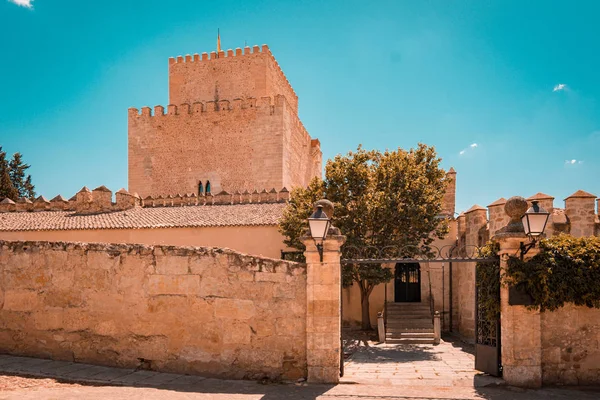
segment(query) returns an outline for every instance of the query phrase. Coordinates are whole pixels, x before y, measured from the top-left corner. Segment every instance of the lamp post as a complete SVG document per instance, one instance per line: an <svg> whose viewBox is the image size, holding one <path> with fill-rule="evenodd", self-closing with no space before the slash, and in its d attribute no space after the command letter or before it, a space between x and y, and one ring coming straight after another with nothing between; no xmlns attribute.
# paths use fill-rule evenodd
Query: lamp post
<svg viewBox="0 0 600 400"><path fill-rule="evenodd" d="M531 240L530 244L525 245L521 242L520 246L521 260L524 256L533 246L534 248L538 237L542 235L545 229L550 213L538 205L538 201L532 201L532 205L524 214L521 219L525 233Z"/></svg>
<svg viewBox="0 0 600 400"><path fill-rule="evenodd" d="M314 241L318 251L320 258L320 262L323 262L323 242L327 235L331 222L330 218L326 214L323 209L323 205L317 203L316 209L313 213L308 219L310 234Z"/></svg>

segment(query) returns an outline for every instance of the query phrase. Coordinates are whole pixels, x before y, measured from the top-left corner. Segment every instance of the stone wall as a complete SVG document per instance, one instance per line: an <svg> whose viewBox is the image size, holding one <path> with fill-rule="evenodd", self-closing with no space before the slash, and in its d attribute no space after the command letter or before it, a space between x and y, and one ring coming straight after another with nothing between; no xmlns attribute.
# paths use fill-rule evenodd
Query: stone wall
<svg viewBox="0 0 600 400"><path fill-rule="evenodd" d="M546 312L541 314L542 368L542 379L545 384L590 385L600 383L600 309L592 309L582 306L568 305L561 309L553 312Z"/></svg>
<svg viewBox="0 0 600 400"><path fill-rule="evenodd" d="M0 231L0 240L15 241L55 241L101 243L111 243L182 246L196 246L226 248L242 253L277 259L281 257L281 251L295 251L283 243L284 238L279 231L277 226L222 226L171 228L157 228L101 229L57 230L25 231Z"/></svg>
<svg viewBox="0 0 600 400"><path fill-rule="evenodd" d="M298 98L267 45L257 46L241 48L226 51L189 55L169 59L169 104L177 104L212 101L223 99L273 97L277 95L284 95L297 115L298 109Z"/></svg>
<svg viewBox="0 0 600 400"><path fill-rule="evenodd" d="M197 193L200 181L205 186L209 181L213 195L224 190L231 193L257 189L307 186L312 178L321 176L321 153L319 141L311 138L298 117L298 98L268 47L258 47L223 51L216 53L170 58L169 63L169 106L154 106L154 115L149 107L142 108L141 113L135 108L129 109L129 191L142 196L183 193Z"/></svg>
<svg viewBox="0 0 600 400"><path fill-rule="evenodd" d="M501 292L501 347L504 379L511 385L534 387L545 385L597 385L600 381L600 310L568 305L556 311L542 313L523 306L509 304L508 288L502 285ZM459 218L459 246L481 245L492 236L501 244L501 269L506 267L506 256L519 255L520 244L529 240L523 232L505 231L509 219L504 210L505 199L501 198L488 206L489 219L486 218L486 209L475 206ZM580 190L565 198L565 208L555 208L553 197L543 193L538 193L526 199L529 205L534 201L551 213L545 231L546 237L566 233L579 237L600 235L600 206L595 195ZM453 282L457 294L455 298L458 333L470 340L474 340L473 324L474 298L472 293L475 286L474 276L468 268L466 273L455 274L457 280ZM535 255L539 249L535 246L525 255L526 259ZM467 304L460 299L471 299Z"/></svg>
<svg viewBox="0 0 600 400"><path fill-rule="evenodd" d="M554 206L554 197L540 192L526 199L530 205L532 201L538 201L540 206L551 213L545 230L545 236L551 236L563 233L568 233L577 237L595 235L600 235L600 221L598 215L600 208L596 210L595 205L597 201L595 195L580 190L565 199L565 208L558 208ZM481 246L500 231L510 221L504 210L506 198L500 198L486 208L476 205L458 217L458 241L460 247L473 250L475 246ZM470 341L474 341L474 309L475 263L461 263L454 269L453 280L453 306L454 312L453 319L454 329L464 338Z"/></svg>
<svg viewBox="0 0 600 400"><path fill-rule="evenodd" d="M299 121L295 129L290 129L283 121L293 111L284 96L280 95L272 98L224 100L193 104L169 105L166 115L162 106L156 106L153 116L149 107L142 108L141 115L137 109L130 109L128 130L129 192L136 192L141 196L198 192L198 183L210 181L212 194L225 190L230 192L259 189L304 186L308 185L307 177L321 176L321 169L314 169L313 160L320 157L320 150L306 132ZM291 136L303 150L300 165L293 165L302 173L284 182L287 150L284 145L284 136Z"/></svg>
<svg viewBox="0 0 600 400"><path fill-rule="evenodd" d="M0 247L0 352L5 353L115 366L148 368L153 370L252 379L263 377L293 379L306 376L306 322L307 296L306 267L301 264L248 256L228 250L186 247L90 244L55 242L2 242Z"/></svg>

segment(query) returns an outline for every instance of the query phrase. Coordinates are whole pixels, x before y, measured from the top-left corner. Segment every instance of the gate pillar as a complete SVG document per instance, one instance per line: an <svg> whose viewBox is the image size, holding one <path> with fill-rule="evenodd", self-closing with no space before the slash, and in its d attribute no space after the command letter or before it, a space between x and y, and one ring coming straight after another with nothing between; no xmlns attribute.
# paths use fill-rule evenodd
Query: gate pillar
<svg viewBox="0 0 600 400"><path fill-rule="evenodd" d="M306 247L305 253L307 268L307 313L306 317L308 382L321 383L338 383L340 376L340 361L342 356L341 335L341 247L345 241L345 236L339 235L339 230L332 228L327 238L323 243L323 262L320 262L320 257L314 241L309 237L303 237L302 241Z"/></svg>
<svg viewBox="0 0 600 400"><path fill-rule="evenodd" d="M509 305L509 287L503 283L500 290L501 304L501 361L503 368L503 378L509 385L521 387L538 388L542 386L542 358L541 335L541 317L539 311L528 310L525 306L517 305ZM506 208L506 212L513 218L509 224L498 232L494 239L499 243L500 269L502 276L507 266L508 256L518 256L520 252L520 244L530 242L523 230L522 224L518 226L520 216L511 216L511 209ZM525 255L525 259L535 256L538 250L534 247ZM507 206L508 206L512 199L508 199Z"/></svg>

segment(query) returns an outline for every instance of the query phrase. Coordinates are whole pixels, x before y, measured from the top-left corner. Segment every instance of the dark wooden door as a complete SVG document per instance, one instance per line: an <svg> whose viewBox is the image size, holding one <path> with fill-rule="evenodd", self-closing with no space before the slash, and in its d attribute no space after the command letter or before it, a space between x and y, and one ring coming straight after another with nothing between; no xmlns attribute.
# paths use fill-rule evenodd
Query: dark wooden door
<svg viewBox="0 0 600 400"><path fill-rule="evenodd" d="M421 296L420 267L418 263L397 263L395 269L395 302L421 302Z"/></svg>

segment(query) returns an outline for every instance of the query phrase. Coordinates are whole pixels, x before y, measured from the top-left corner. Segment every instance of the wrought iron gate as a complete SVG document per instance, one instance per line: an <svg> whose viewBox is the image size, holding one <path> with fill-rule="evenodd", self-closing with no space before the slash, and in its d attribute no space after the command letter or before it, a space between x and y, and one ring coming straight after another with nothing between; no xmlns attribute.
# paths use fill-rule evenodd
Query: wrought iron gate
<svg viewBox="0 0 600 400"><path fill-rule="evenodd" d="M476 341L475 350L475 369L496 376L502 376L501 353L500 296L500 270L498 261L483 265L478 263L476 267L475 310L475 337Z"/></svg>
<svg viewBox="0 0 600 400"><path fill-rule="evenodd" d="M481 301L481 296L497 296L499 305L500 287L500 280L498 259L482 253L482 248L477 246L466 246L449 245L439 248L432 246L426 254L417 246L388 246L381 248L368 246L359 248L354 246L343 246L341 265L356 264L382 264L415 263L425 262L430 263L468 263L477 262L478 268L485 265L486 270L497 271L497 285L490 293L490 288L483 285L476 285L476 328L475 332L476 338L476 347L475 368L495 376L501 376L500 353L500 326L499 311L496 318L487 318L486 302ZM339 368L343 375L343 359Z"/></svg>

